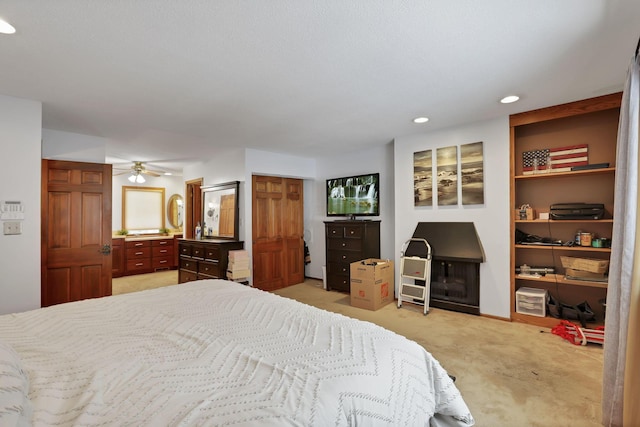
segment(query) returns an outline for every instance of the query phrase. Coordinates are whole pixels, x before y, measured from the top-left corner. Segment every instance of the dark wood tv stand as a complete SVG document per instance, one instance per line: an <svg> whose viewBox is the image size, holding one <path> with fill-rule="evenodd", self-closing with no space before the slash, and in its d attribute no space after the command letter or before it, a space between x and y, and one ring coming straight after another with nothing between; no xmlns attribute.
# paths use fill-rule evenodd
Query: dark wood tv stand
<svg viewBox="0 0 640 427"><path fill-rule="evenodd" d="M327 290L335 290L345 292L350 292L350 263L369 258L380 258L380 220L348 220L325 221Z"/></svg>

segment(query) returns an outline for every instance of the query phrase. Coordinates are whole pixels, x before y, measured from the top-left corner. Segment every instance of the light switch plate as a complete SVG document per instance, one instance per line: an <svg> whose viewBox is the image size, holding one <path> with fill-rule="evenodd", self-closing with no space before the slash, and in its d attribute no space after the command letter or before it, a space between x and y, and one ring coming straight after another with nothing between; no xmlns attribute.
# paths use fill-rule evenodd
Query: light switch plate
<svg viewBox="0 0 640 427"><path fill-rule="evenodd" d="M3 225L3 231L5 235L14 235L21 234L22 228L22 223L20 222L4 222Z"/></svg>

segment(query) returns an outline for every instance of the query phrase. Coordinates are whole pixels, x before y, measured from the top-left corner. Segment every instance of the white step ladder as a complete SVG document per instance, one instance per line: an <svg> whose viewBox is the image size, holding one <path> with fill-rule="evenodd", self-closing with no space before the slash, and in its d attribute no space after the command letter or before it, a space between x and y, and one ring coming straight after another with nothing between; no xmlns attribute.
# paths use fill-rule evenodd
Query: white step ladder
<svg viewBox="0 0 640 427"><path fill-rule="evenodd" d="M425 239L417 238L411 238L404 243L401 258L400 268L401 278L398 297L397 308L402 306L403 301L424 306L423 315L427 314L429 310L430 287L431 275L431 266L432 254L430 245ZM408 257L404 255L408 246L412 242L421 242L426 246L425 257L412 256ZM416 284L417 280L424 281L424 285Z"/></svg>

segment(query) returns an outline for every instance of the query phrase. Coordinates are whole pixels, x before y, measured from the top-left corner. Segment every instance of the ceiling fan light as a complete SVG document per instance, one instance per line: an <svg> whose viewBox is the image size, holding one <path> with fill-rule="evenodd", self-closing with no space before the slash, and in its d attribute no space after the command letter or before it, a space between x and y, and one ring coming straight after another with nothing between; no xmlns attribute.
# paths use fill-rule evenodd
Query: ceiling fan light
<svg viewBox="0 0 640 427"><path fill-rule="evenodd" d="M144 177L140 174L138 174L135 179L136 183L144 183L146 181Z"/></svg>
<svg viewBox="0 0 640 427"><path fill-rule="evenodd" d="M128 178L129 181L133 183L137 182L136 181L136 176L135 174L131 174Z"/></svg>

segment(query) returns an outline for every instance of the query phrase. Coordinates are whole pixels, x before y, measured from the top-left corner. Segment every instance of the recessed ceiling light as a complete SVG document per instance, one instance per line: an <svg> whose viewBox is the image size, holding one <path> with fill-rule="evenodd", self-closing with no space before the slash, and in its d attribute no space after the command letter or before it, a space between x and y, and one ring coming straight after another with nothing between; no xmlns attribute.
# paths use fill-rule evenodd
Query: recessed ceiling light
<svg viewBox="0 0 640 427"><path fill-rule="evenodd" d="M420 124L428 122L430 120L426 117L416 117L418 118L414 118L413 121L415 123Z"/></svg>
<svg viewBox="0 0 640 427"><path fill-rule="evenodd" d="M519 96L514 95L510 95L503 98L500 102L504 104L512 103L517 101L519 100Z"/></svg>
<svg viewBox="0 0 640 427"><path fill-rule="evenodd" d="M5 34L14 34L16 31L14 27L5 21L1 19L0 20L0 33Z"/></svg>
<svg viewBox="0 0 640 427"><path fill-rule="evenodd" d="M170 172L164 172L164 175L166 176L170 176L173 174Z"/></svg>

